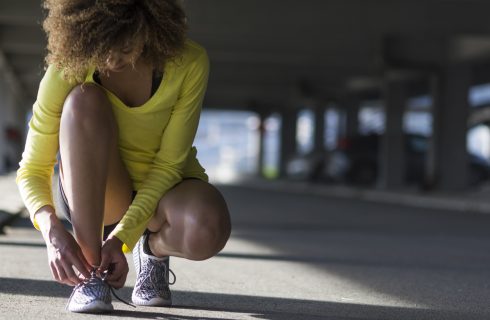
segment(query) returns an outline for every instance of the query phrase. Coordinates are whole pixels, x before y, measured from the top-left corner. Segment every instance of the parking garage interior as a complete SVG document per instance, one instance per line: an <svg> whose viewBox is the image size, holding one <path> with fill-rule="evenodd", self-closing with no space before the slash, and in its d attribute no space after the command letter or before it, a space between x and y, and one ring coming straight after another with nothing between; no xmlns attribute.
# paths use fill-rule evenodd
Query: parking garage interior
<svg viewBox="0 0 490 320"><path fill-rule="evenodd" d="M377 1L258 1L188 0L183 2L189 17L189 36L207 49L211 60L212 70L204 110L198 141L205 143L210 121L224 130L227 121L238 121L251 131L248 152L220 149L221 159L233 159L246 165L229 166L228 172L215 173L225 180L235 171L267 178L295 179L288 168L297 158L321 155L325 164L307 178L311 180L340 180L322 177L334 158L331 151L358 136L377 135L374 177L368 186L383 189L407 187L407 172L412 164L407 152L407 134L423 135L426 145L417 183L425 190L459 191L470 187L472 153L488 161L488 98L490 75L490 25L485 21L490 4L484 0ZM0 146L2 172L15 169L21 154L27 119L44 71L45 39L41 26L43 12L40 2L22 0L0 2L0 91L2 107ZM374 174L360 169L360 174ZM219 125L212 117L222 119ZM209 159L210 167L217 159Z"/></svg>

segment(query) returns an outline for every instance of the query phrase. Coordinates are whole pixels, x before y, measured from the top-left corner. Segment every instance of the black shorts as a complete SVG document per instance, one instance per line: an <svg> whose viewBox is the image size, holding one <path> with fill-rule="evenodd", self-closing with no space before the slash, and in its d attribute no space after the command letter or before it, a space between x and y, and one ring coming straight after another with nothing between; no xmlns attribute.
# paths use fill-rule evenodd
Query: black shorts
<svg viewBox="0 0 490 320"><path fill-rule="evenodd" d="M61 181L61 177L60 175L57 182L58 186L56 192L56 201L55 199L56 210L63 213L67 220L71 223L71 214L66 195L63 188ZM104 225L103 236L104 241L114 229L118 223L105 226ZM132 201L135 198L137 191L133 191L132 196Z"/></svg>

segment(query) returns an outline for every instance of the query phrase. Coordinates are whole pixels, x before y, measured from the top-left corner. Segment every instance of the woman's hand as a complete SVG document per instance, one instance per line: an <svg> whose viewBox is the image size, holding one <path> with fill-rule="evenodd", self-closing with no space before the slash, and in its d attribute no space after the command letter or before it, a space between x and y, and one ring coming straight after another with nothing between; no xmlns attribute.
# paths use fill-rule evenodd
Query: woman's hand
<svg viewBox="0 0 490 320"><path fill-rule="evenodd" d="M54 278L57 282L73 286L79 284L85 279L90 278L90 274L91 266L86 260L79 246L71 234L61 226L61 227L54 228L50 231L46 240L48 259L52 274ZM77 276L73 268L74 266L80 274Z"/></svg>
<svg viewBox="0 0 490 320"><path fill-rule="evenodd" d="M104 243L102 247L101 254L101 264L99 270L100 274L108 270L108 274L106 278L107 283L108 283L115 288L118 289L124 286L129 270L128 264L125 256L122 249L123 242L116 237L112 236L107 239Z"/></svg>
<svg viewBox="0 0 490 320"><path fill-rule="evenodd" d="M85 279L90 278L90 273L91 267L85 258L80 248L74 238L63 226L56 216L54 208L50 206L44 206L36 212L35 217L41 230L44 239L46 243L49 263L53 277L58 282L73 286L79 284ZM80 274L76 275L73 268L74 266Z"/></svg>

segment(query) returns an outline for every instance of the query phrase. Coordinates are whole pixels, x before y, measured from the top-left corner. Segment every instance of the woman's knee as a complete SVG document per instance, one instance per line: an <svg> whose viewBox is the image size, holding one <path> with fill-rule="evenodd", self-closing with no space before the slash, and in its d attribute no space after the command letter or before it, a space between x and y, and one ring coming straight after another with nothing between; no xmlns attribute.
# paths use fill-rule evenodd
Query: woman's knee
<svg viewBox="0 0 490 320"><path fill-rule="evenodd" d="M231 231L231 225L228 210L225 208L210 207L205 207L195 208L195 211L188 211L185 216L184 247L185 255L192 260L204 260L213 257L223 249L229 239Z"/></svg>
<svg viewBox="0 0 490 320"><path fill-rule="evenodd" d="M114 122L112 111L107 97L104 91L96 85L90 84L83 84L75 87L69 94L65 100L61 121L69 123L71 128L78 127L92 130L96 126L108 128L108 123Z"/></svg>

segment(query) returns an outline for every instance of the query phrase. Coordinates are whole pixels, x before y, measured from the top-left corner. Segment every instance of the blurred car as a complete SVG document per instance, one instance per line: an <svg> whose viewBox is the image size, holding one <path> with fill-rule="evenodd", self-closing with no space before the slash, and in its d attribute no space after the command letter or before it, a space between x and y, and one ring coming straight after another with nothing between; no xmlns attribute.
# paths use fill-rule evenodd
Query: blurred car
<svg viewBox="0 0 490 320"><path fill-rule="evenodd" d="M291 158L287 163L286 168L286 172L288 177L295 180L299 180L316 181L324 176L324 172L322 172L327 160L327 153L311 153L304 155L299 155Z"/></svg>
<svg viewBox="0 0 490 320"><path fill-rule="evenodd" d="M329 153L312 153L308 155L295 157L288 162L287 169L288 176L294 179L316 182L322 181L331 182L340 182L361 185L371 185L375 183L378 177L379 149L380 135L368 135L341 139L337 148ZM424 185L426 158L429 140L425 135L407 134L405 138L405 148L406 170L405 180L409 184L415 184ZM476 185L490 178L490 163L479 155L468 153L469 164L468 185Z"/></svg>

